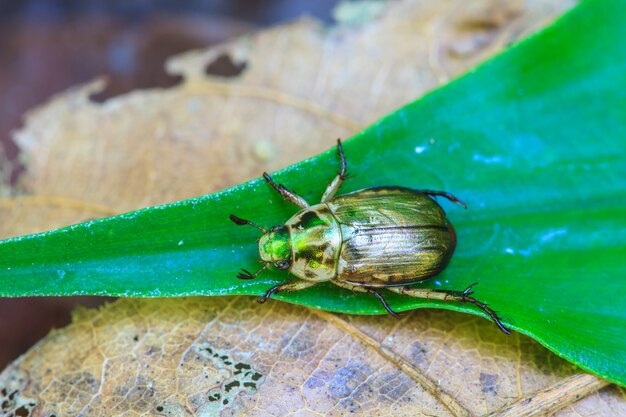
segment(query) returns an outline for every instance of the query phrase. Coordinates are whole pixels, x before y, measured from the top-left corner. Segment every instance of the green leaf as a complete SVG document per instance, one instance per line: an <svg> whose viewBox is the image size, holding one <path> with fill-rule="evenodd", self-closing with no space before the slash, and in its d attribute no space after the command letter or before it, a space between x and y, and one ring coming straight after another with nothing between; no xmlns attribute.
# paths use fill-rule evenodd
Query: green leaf
<svg viewBox="0 0 626 417"><path fill-rule="evenodd" d="M609 380L626 385L626 93L625 2L616 0L586 1L544 31L519 44L456 81L391 114L345 143L351 179L345 183L342 192L383 185L449 190L469 203L468 211L442 201L457 230L459 242L455 256L445 272L422 285L460 290L477 280L476 297L494 307L510 327L531 336L561 356ZM291 278L283 271L268 271L252 282L234 279L239 268L256 270L258 230L234 226L227 216L232 213L266 226L282 223L297 211L259 179L219 193L72 226L59 230L0 242L0 296L99 294L119 296L161 296L261 294L271 286ZM332 150L276 173L275 179L300 192L309 202L317 201L337 168L336 150ZM323 284L300 293L277 295L281 299L318 308L357 314L385 313L376 299ZM387 294L388 302L398 311L427 306L485 315L471 306L424 301Z"/></svg>

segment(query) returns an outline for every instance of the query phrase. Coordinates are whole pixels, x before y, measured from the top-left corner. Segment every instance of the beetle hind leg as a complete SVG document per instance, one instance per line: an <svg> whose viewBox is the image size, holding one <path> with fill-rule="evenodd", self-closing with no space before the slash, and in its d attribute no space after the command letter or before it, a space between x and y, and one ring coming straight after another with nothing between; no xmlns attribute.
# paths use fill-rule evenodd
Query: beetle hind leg
<svg viewBox="0 0 626 417"><path fill-rule="evenodd" d="M444 301L456 301L460 303L469 303L473 304L488 314L502 332L508 335L512 332L503 325L496 312L484 303L471 296L473 293L472 288L478 283L473 283L464 290L460 291L432 289L403 287L385 287L389 290L404 295L406 295L418 298L433 299Z"/></svg>
<svg viewBox="0 0 626 417"><path fill-rule="evenodd" d="M443 197L447 199L452 202L456 203L462 206L466 209L467 209L467 204L460 199L456 197L452 194L444 191L428 190L418 190L421 192L429 196L434 196L434 197L438 196Z"/></svg>
<svg viewBox="0 0 626 417"><path fill-rule="evenodd" d="M324 193L320 202L324 203L332 199L348 176L346 172L347 168L347 165L340 138L337 141L337 146L338 154L340 158L341 162L341 167L337 175L328 186Z"/></svg>
<svg viewBox="0 0 626 417"><path fill-rule="evenodd" d="M389 314L396 318L400 317L389 305L380 293L373 288L360 286L347 283L336 280L332 280L331 282L339 287L347 289L356 292L367 293L375 295Z"/></svg>

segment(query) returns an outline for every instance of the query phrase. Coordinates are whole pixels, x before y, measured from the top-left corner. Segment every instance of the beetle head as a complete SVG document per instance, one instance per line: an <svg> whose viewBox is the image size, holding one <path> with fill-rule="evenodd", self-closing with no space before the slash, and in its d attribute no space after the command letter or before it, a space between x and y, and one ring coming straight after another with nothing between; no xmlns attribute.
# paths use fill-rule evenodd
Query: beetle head
<svg viewBox="0 0 626 417"><path fill-rule="evenodd" d="M250 225L262 231L263 235L258 239L259 245L259 254L262 262L266 265L254 274L244 269L236 276L240 279L253 279L272 264L281 270L285 270L291 268L291 248L289 242L289 232L285 225L272 227L269 231L266 229L248 220L243 219L231 214L229 219L238 225Z"/></svg>
<svg viewBox="0 0 626 417"><path fill-rule="evenodd" d="M283 226L275 226L260 237L259 242L259 254L262 262L268 263L272 263L279 269L289 269L291 265L291 250L289 242L289 235L287 227Z"/></svg>

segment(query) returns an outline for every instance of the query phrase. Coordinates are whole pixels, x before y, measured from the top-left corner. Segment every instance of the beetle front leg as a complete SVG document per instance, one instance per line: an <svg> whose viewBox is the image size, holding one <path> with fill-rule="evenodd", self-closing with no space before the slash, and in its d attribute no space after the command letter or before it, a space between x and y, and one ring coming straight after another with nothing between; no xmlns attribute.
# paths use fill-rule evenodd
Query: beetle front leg
<svg viewBox="0 0 626 417"><path fill-rule="evenodd" d="M264 303L274 294L282 292L292 292L302 290L314 286L317 282L306 281L302 280L293 281L277 285L269 289L263 296L259 296L256 300L260 303Z"/></svg>
<svg viewBox="0 0 626 417"><path fill-rule="evenodd" d="M309 207L308 202L303 198L294 192L288 189L281 184L276 184L268 174L264 172L263 177L268 183L288 201L301 208L305 208Z"/></svg>
<svg viewBox="0 0 626 417"><path fill-rule="evenodd" d="M332 280L331 282L336 285L342 288L350 290L354 292L368 293L375 295L382 304L389 314L396 318L399 318L399 315L394 311L391 308L386 301L379 292L374 289L370 287L366 287L355 285L340 281L336 280Z"/></svg>
<svg viewBox="0 0 626 417"><path fill-rule="evenodd" d="M470 296L474 293L470 290L477 284L475 283L466 288L464 291L460 291L433 289L402 287L385 287L387 290L417 298L434 299L444 301L456 301L462 303L471 303L478 307L487 313L496 324L501 331L508 335L512 332L502 324L496 312L483 303Z"/></svg>
<svg viewBox="0 0 626 417"><path fill-rule="evenodd" d="M442 191L430 190L417 190L427 195L432 196L440 196L445 198L452 202L459 204L465 208L467 209L467 204L450 193Z"/></svg>
<svg viewBox="0 0 626 417"><path fill-rule="evenodd" d="M341 166L340 170L337 175L328 186L324 193L320 202L324 203L332 199L339 189L347 177L346 170L347 166L345 157L343 151L342 145L340 139L337 139L337 146L338 152L341 162Z"/></svg>

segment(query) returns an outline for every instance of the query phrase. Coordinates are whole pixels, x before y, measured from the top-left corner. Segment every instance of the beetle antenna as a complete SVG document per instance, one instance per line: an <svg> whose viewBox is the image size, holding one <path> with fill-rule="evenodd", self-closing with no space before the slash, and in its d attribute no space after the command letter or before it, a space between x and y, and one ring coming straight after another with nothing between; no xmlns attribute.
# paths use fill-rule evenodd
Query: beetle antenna
<svg viewBox="0 0 626 417"><path fill-rule="evenodd" d="M269 267L272 264L268 263L267 264L254 274L250 273L248 270L244 269L236 276L240 279L247 280L253 279L257 276L263 271Z"/></svg>
<svg viewBox="0 0 626 417"><path fill-rule="evenodd" d="M267 230L264 228L248 220L243 219L238 217L231 214L230 216L230 220L236 224L239 225L250 225L257 228L263 232L263 233L267 233Z"/></svg>

